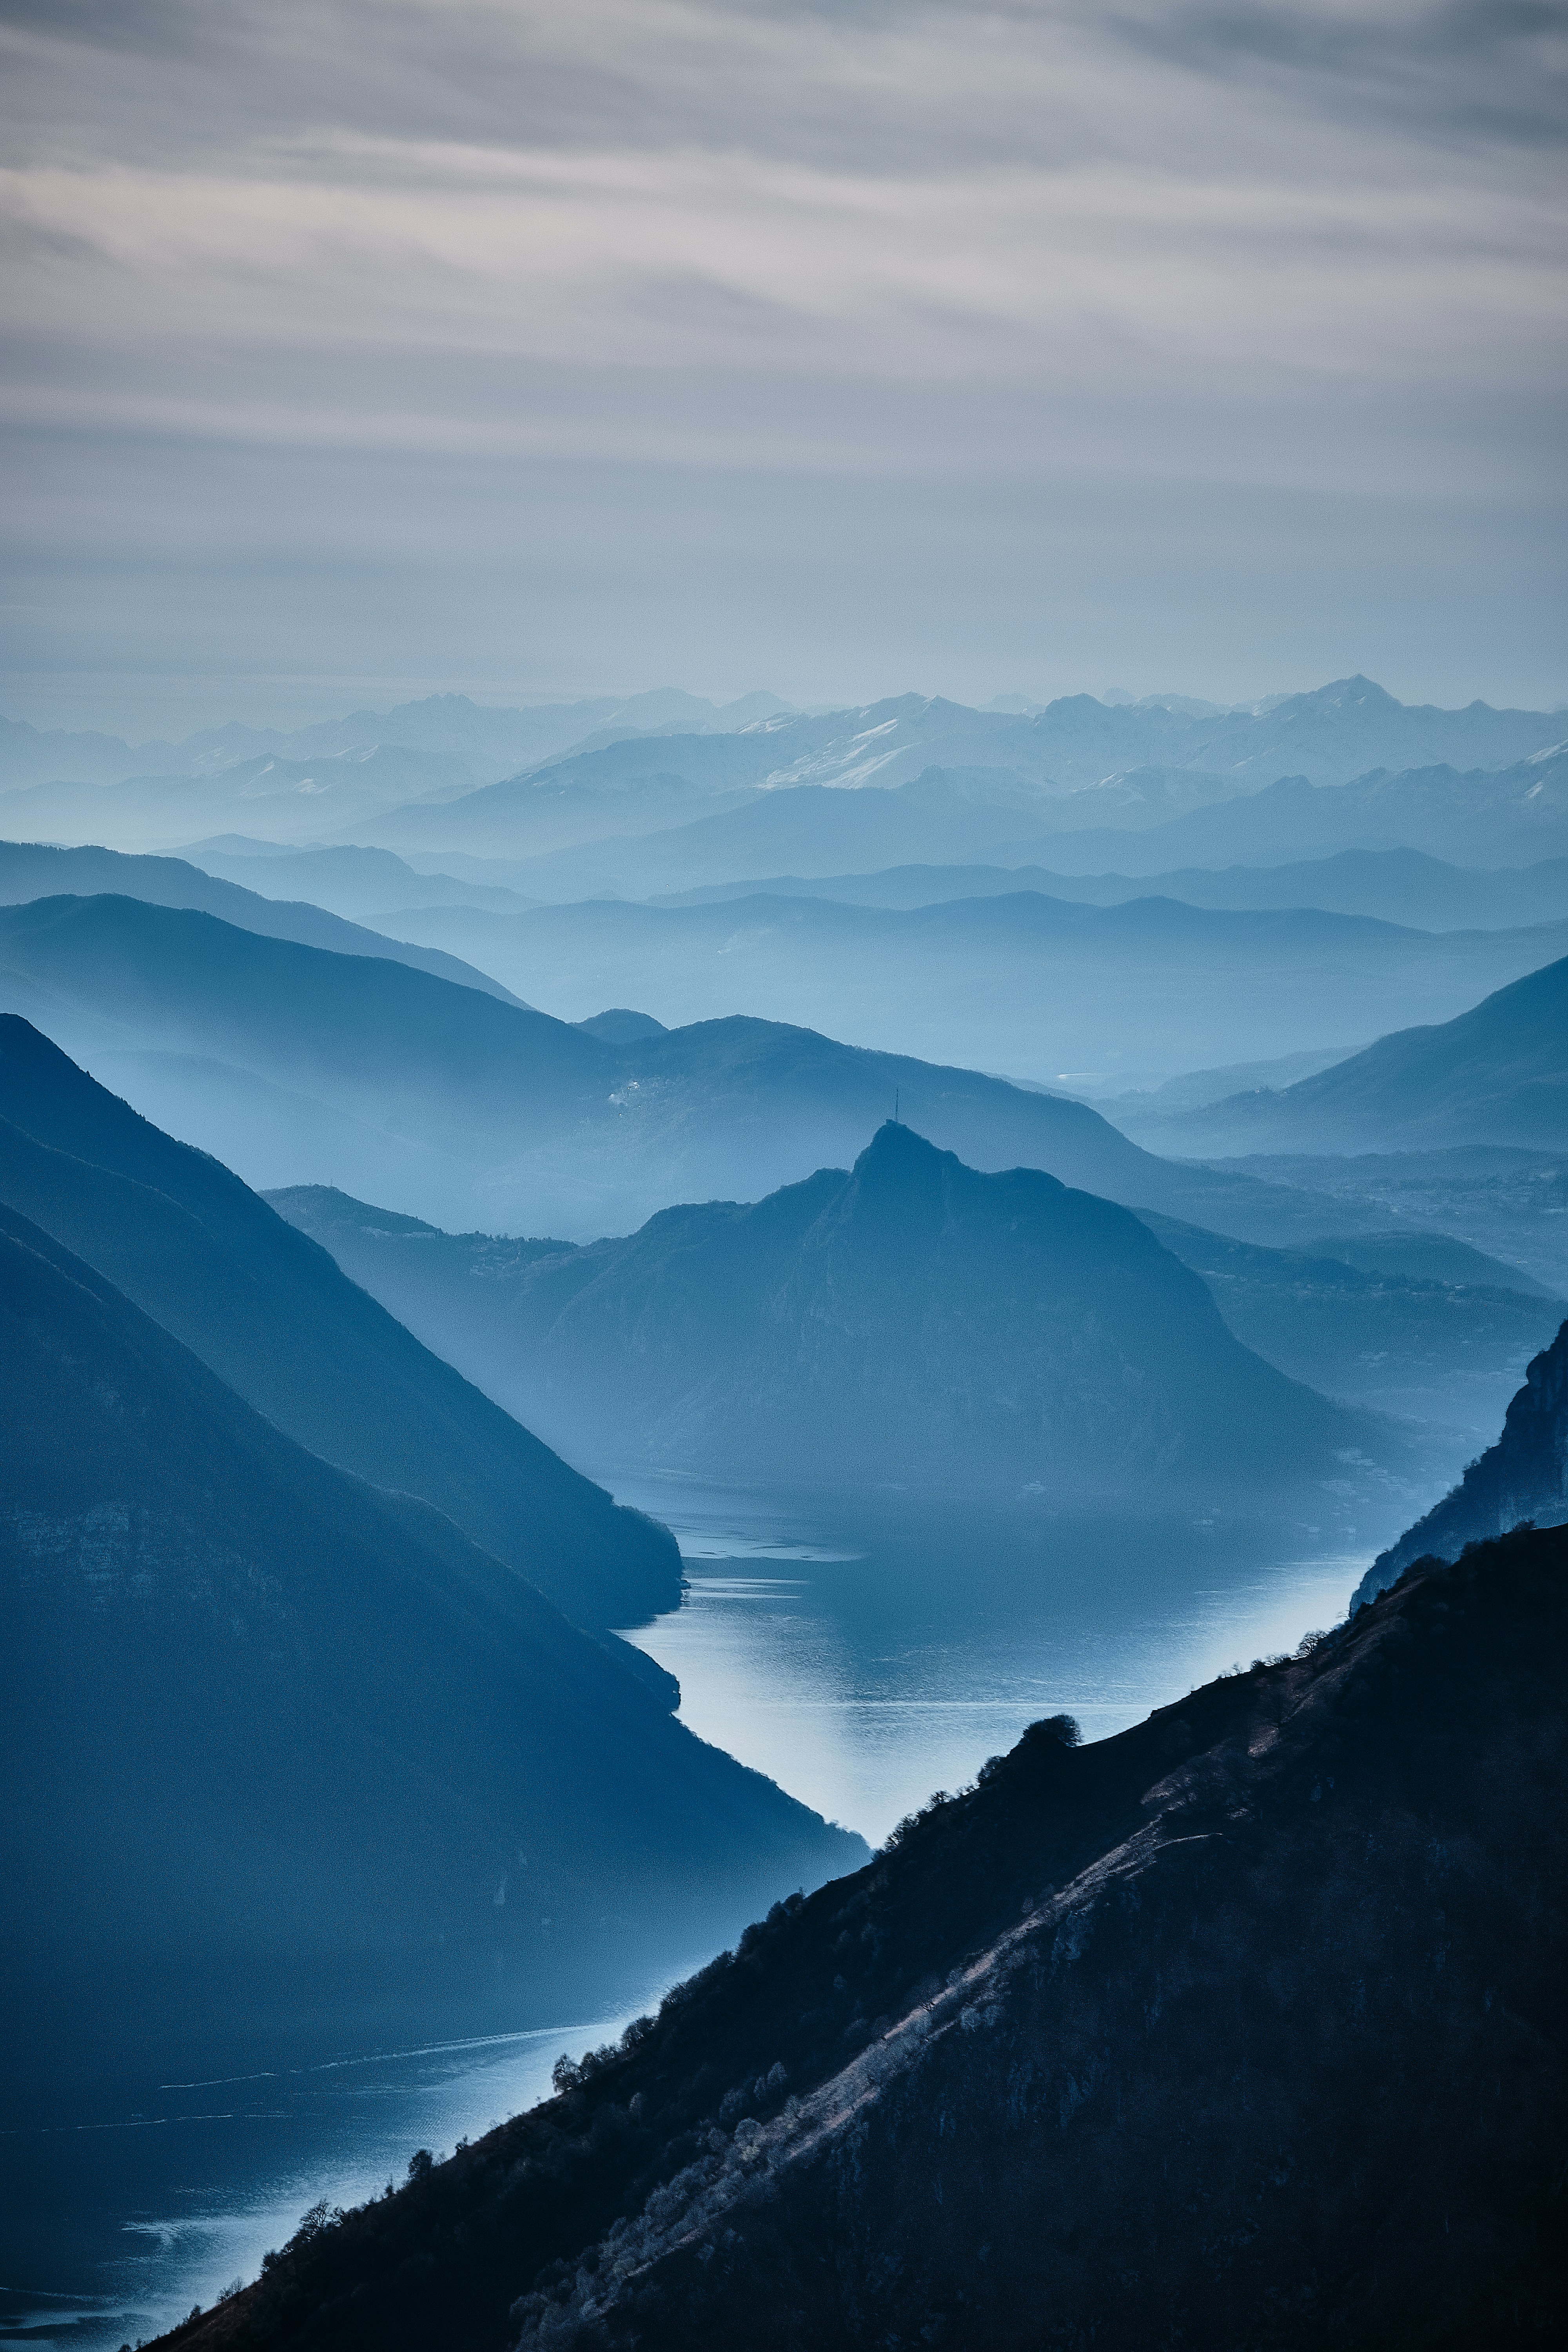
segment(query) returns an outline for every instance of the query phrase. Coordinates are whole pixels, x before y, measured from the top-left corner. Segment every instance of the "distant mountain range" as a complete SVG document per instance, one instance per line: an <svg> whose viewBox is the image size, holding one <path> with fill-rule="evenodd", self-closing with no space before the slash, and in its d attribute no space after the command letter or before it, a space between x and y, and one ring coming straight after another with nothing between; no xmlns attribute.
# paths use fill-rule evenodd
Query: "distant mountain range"
<svg viewBox="0 0 1568 2352"><path fill-rule="evenodd" d="M7 2112L14 2119L148 2068L233 2074L338 2055L346 2042L502 2031L606 2000L738 1925L748 1909L858 1861L865 1848L685 1730L627 1670L435 1508L350 1477L280 1433L103 1277L12 1209L0 1207L0 1595L7 1685L0 1738L6 1798L0 1822L8 1925L0 1968Z"/></svg>
<svg viewBox="0 0 1568 2352"><path fill-rule="evenodd" d="M408 803L460 799L491 780L577 745L609 742L646 730L654 738L674 722L689 731L744 726L780 704L763 694L724 709L676 691L621 699L612 698L529 711L489 709L458 696L434 697L387 714L364 713L287 734L234 725L205 731L178 746L148 744L136 752L110 738L51 737L0 721L0 783L9 829L24 836L96 841L132 849L173 847L224 820L278 842L329 840Z"/></svg>
<svg viewBox="0 0 1568 2352"><path fill-rule="evenodd" d="M669 1032L636 1021L605 1037L384 960L348 957L256 935L206 915L110 897L47 900L0 910L0 1007L23 1014L161 1125L215 1153L259 1187L321 1181L454 1229L533 1230L580 1240L635 1227L673 1199L756 1199L825 1165L847 1166L895 1106L932 1141L982 1170L1034 1165L1084 1191L1271 1244L1389 1223L1304 1190L1176 1165L1142 1150L1086 1105L967 1071L848 1047L808 1030L733 1018Z"/></svg>
<svg viewBox="0 0 1568 2352"><path fill-rule="evenodd" d="M502 913L522 911L534 902L515 889L443 872L420 872L388 850L350 845L283 849L237 834L187 845L181 852L187 862L203 871L273 899L294 901L302 898L353 921L375 922L408 908L463 904Z"/></svg>
<svg viewBox="0 0 1568 2352"><path fill-rule="evenodd" d="M741 727L786 709L774 696L759 692L724 707L674 688L625 697L611 696L520 709L479 705L462 694L437 694L382 713L366 710L289 731L233 723L200 730L180 742L147 740L134 747L114 736L36 728L0 719L0 792L52 780L109 785L139 776L213 776L266 756L301 762L392 747L450 763L480 784L589 742L680 727L690 732L718 726Z"/></svg>
<svg viewBox="0 0 1568 2352"><path fill-rule="evenodd" d="M384 919L410 944L289 899L267 898L181 860L0 843L0 905L57 894L120 893L155 905L195 908L267 936L408 963L517 1002L542 996L573 1019L592 1018L607 996L681 1026L730 1012L831 1028L882 1048L987 1067L1093 1097L1121 1093L1113 1076L1157 1084L1163 1074L1311 1052L1338 1033L1348 1054L1365 1033L1448 1015L1568 947L1568 920L1514 930L1424 932L1289 903L1257 910L1201 909L1170 898L1082 906L1022 890L896 909L773 895L677 909L599 903L504 912L468 903L469 885L442 877L441 902ZM287 888L294 867L334 859L385 861L416 891L419 879L387 853L345 850L258 861ZM1125 1106L1129 1118L1162 1116L1177 1104L1138 1100Z"/></svg>
<svg viewBox="0 0 1568 2352"><path fill-rule="evenodd" d="M259 2282L166 2339L184 2352L272 2352L329 2342L340 2352L499 2352L630 2346L655 2352L932 2344L964 2352L1062 2347L1473 2347L1562 2334L1568 2314L1557 2230L1567 2072L1559 2015L1568 1862L1568 1539L1557 1532L1512 1536L1449 1566L1427 1566L1336 1633L1209 1684L1116 1738L1082 1748L1066 1717L1038 1723L971 1789L936 1796L863 1872L771 1913L625 2038L562 2068L560 2093L405 2187L282 2247Z"/></svg>
<svg viewBox="0 0 1568 2352"><path fill-rule="evenodd" d="M1002 853L1021 840L1040 845L1054 838L1053 801L1037 783L1000 769L929 768L907 783L855 788L808 782L769 787L766 737L751 747L753 773L746 777L744 751L705 741L673 747L655 743L621 747L618 756L568 762L476 793L447 814L423 806L402 809L365 829L365 836L412 855L462 853L508 862L503 877L523 894L555 902L597 895L641 898L742 873L799 865L808 871L916 857L965 859Z"/></svg>
<svg viewBox="0 0 1568 2352"><path fill-rule="evenodd" d="M472 790L472 775L460 762L415 752L395 743L295 759L265 752L205 771L132 775L111 784L47 782L15 790L0 797L0 823L14 838L106 845L128 850L164 850L218 828L240 830L279 841L331 839L426 795L458 801Z"/></svg>
<svg viewBox="0 0 1568 2352"><path fill-rule="evenodd" d="M1174 866L1273 864L1361 848L1414 847L1468 866L1522 865L1568 854L1568 759L1560 743L1504 770L1372 770L1347 782L1295 777L1245 786L1205 770L1130 770L1064 793L1011 767L932 763L900 783L875 776L852 790L803 777L776 780L748 735L720 742L630 744L438 806L411 807L369 824L362 836L411 853L459 852L510 862L492 878L555 903L600 894L641 898L784 872L816 877L911 863L1045 863L1062 871L1091 874L1109 866L1135 876Z"/></svg>
<svg viewBox="0 0 1568 2352"><path fill-rule="evenodd" d="M638 1514L623 1510L434 1356L221 1164L163 1134L97 1084L24 1020L0 1015L0 1199L85 1261L200 1357L217 1376L290 1437L371 1484L419 1496L494 1557L527 1576L577 1623L595 1629L640 1622L679 1601L680 1565L671 1538ZM647 1675L641 1655L626 1650L622 1663Z"/></svg>
<svg viewBox="0 0 1568 2352"><path fill-rule="evenodd" d="M1373 767L1425 767L1441 763L1502 768L1563 740L1562 715L1499 712L1479 703L1461 712L1409 709L1359 676L1254 709L1199 715L1158 703L1109 706L1086 694L1063 698L1031 714L982 711L940 698L906 694L856 709L805 714L779 711L723 741L670 734L661 743L641 737L595 751L581 750L550 764L557 780L600 785L692 768L726 785L906 785L931 767L1003 771L1063 796L1091 790L1111 776L1153 768L1225 780L1210 797L1253 791L1284 774L1305 774L1314 782L1341 784Z"/></svg>
<svg viewBox="0 0 1568 2352"><path fill-rule="evenodd" d="M1218 1499L1342 1475L1345 1458L1379 1442L1370 1424L1282 1377L1232 1339L1205 1286L1128 1212L1029 1170L981 1175L902 1125L886 1123L849 1172L827 1169L750 1207L723 1203L667 1209L627 1239L550 1254L533 1245L460 1260L449 1244L427 1269L420 1234L389 1253L371 1210L346 1267L383 1295L400 1296L398 1265L419 1295L419 1321L458 1361L488 1363L497 1393L558 1442L600 1448L599 1458L799 1489L896 1487L1081 1507L1098 1496ZM331 1248L338 1235L310 1194L279 1193L276 1205Z"/></svg>
<svg viewBox="0 0 1568 2352"><path fill-rule="evenodd" d="M1511 928L1568 919L1568 856L1543 860L1525 868L1465 869L1411 848L1342 851L1331 856L1269 866L1190 867L1159 874L1064 874L1043 866L911 866L816 879L790 876L708 886L657 901L673 906L706 904L762 895L831 898L856 905L910 909L946 901L1031 891L1049 898L1106 907L1156 896L1214 909L1309 908L1364 917L1430 930ZM416 898L417 881L405 868L405 903L480 903L479 899ZM242 867L224 868L243 880Z"/></svg>
<svg viewBox="0 0 1568 2352"><path fill-rule="evenodd" d="M1568 761L1559 751L1500 772L1375 772L1350 783L1315 786L1300 777L1215 801L1217 781L1201 772L1135 772L1058 798L1004 769L931 767L908 783L845 789L808 782L716 798L673 772L617 781L618 801L587 780L568 785L569 766L501 786L447 812L422 808L371 828L374 837L412 854L481 854L495 865L486 875L533 898L676 898L703 885L728 887L744 875L798 874L808 879L912 863L1041 863L1063 873L1147 875L1195 866L1267 865L1406 845L1468 866L1519 866L1568 854Z"/></svg>
<svg viewBox="0 0 1568 2352"><path fill-rule="evenodd" d="M398 919L403 933L472 961L525 998L577 1019L606 1002L641 1007L675 1027L735 1013L815 1027L872 1047L1087 1090L1154 1082L1184 1070L1363 1040L1421 1021L1447 1021L1500 986L1568 953L1568 919L1519 929L1430 932L1306 908L1217 911L1152 897L1100 908L1020 892L895 910L775 896L684 908L595 901L506 915L454 908L412 911Z"/></svg>
<svg viewBox="0 0 1568 2352"><path fill-rule="evenodd" d="M1248 709L1218 713L1171 701L1110 705L1079 695L1029 712L983 711L911 694L856 709L802 715L759 696L724 709L675 694L531 713L488 711L453 697L282 736L226 727L175 747L148 746L133 767L104 739L49 739L13 725L0 739L0 777L10 776L5 829L16 835L163 849L229 829L281 842L365 841L394 849L439 849L519 859L570 853L544 897L636 887L616 877L637 864L637 840L670 829L641 888L679 889L742 874L984 857L1068 830L1163 828L1217 814L1205 805L1255 794L1289 775L1307 792L1380 771L1430 770L1452 781L1471 819L1507 829L1511 803L1494 808L1471 774L1510 769L1563 744L1561 715L1407 709L1361 677ZM1546 811L1526 808L1539 846L1524 854L1548 855ZM845 794L869 784L879 796L860 812L842 805Z"/></svg>
<svg viewBox="0 0 1568 2352"><path fill-rule="evenodd" d="M1568 1142L1568 959L1562 959L1492 993L1470 1011L1438 1025L1403 1030L1279 1092L1265 1090L1226 1098L1196 1111L1131 1126L1169 1150L1221 1153L1431 1150L1466 1144L1563 1149Z"/></svg>
<svg viewBox="0 0 1568 2352"><path fill-rule="evenodd" d="M1194 866L1265 865L1325 857L1350 849L1414 848L1462 866L1501 866L1526 865L1568 854L1568 751L1559 740L1505 770L1388 769L1368 772L1338 789L1290 775L1243 799L1183 814L1131 835L1109 824L1051 843L1051 861L1074 871L1091 873L1111 865L1136 875Z"/></svg>
<svg viewBox="0 0 1568 2352"><path fill-rule="evenodd" d="M1468 1467L1458 1486L1375 1560L1356 1589L1352 1609L1363 1607L1394 1585L1407 1568L1425 1558L1455 1560L1470 1546L1487 1543L1521 1524L1558 1527L1568 1521L1568 1323L1563 1324L1553 1341L1529 1364L1524 1382L1509 1405L1500 1439Z"/></svg>

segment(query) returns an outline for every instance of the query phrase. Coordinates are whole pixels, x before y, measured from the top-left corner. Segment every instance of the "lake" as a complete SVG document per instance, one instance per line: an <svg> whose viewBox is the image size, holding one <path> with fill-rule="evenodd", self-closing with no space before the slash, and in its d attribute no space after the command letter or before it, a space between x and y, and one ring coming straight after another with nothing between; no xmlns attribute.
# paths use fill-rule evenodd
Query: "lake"
<svg viewBox="0 0 1568 2352"><path fill-rule="evenodd" d="M1325 1496L1295 1519L1060 1519L1043 1513L944 1514L890 1494L839 1504L600 1472L616 1492L671 1525L681 1545L689 1587L680 1610L627 1635L680 1678L683 1721L875 1843L937 1788L958 1789L1039 1716L1070 1712L1089 1739L1108 1736L1232 1664L1294 1647L1303 1632L1338 1620L1372 1552L1411 1516L1407 1496ZM335 2062L250 2078L108 2087L0 2136L5 2263L0 2277L0 2341L101 2351L153 2335L259 2265L320 2196L349 2206L402 2177L416 2147L444 2152L545 2095L554 2057L611 2038L664 1987L628 1983L624 2011L484 2040L342 2053Z"/></svg>
<svg viewBox="0 0 1568 2352"><path fill-rule="evenodd" d="M679 1540L689 1589L679 1610L626 1634L681 1681L681 1719L817 1810L878 1842L938 1788L956 1789L1043 1715L1072 1714L1088 1740L1108 1737L1233 1665L1294 1648L1304 1632L1337 1622L1373 1551L1410 1516L1407 1497L1380 1498L1353 1528L1332 1507L1318 1520L1059 1517L1009 1511L988 1520L884 1498L872 1507L720 1490L682 1478L619 1479L616 1495L663 1518Z"/></svg>

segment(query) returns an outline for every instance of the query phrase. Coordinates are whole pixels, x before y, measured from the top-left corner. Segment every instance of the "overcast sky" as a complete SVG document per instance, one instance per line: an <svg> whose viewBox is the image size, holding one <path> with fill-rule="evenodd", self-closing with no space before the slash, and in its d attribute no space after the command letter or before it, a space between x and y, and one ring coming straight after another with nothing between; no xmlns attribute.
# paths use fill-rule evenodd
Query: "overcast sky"
<svg viewBox="0 0 1568 2352"><path fill-rule="evenodd" d="M973 699L1118 686L1242 698L1363 669L1408 699L1555 704L1568 698L1563 546L1568 6L1552 0L1121 0L1118 5L820 0L0 0L0 232L4 237L5 630L0 708L35 721L163 730L225 715L286 720L439 687L521 700L667 683L843 702L914 688Z"/></svg>

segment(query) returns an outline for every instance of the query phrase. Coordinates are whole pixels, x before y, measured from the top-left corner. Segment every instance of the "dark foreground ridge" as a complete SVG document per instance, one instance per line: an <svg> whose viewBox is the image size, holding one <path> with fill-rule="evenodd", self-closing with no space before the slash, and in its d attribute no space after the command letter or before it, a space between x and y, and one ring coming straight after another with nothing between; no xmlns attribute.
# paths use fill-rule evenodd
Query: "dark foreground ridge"
<svg viewBox="0 0 1568 2352"><path fill-rule="evenodd" d="M1373 1563L1356 1590L1352 1607L1361 1607L1393 1584L1405 1568L1425 1554L1449 1560L1458 1558L1467 1544L1487 1540L1527 1520L1538 1525L1557 1525L1568 1519L1568 1322L1563 1323L1552 1345L1531 1360L1524 1383L1510 1403L1500 1438L1468 1468L1460 1484Z"/></svg>
<svg viewBox="0 0 1568 2352"><path fill-rule="evenodd" d="M1417 1562L1392 1592L1300 1653L1216 1681L1118 1738L1080 1749L1064 1721L1037 1726L967 1793L938 1800L862 1872L780 1907L609 2051L562 2070L562 2095L335 2224L316 2214L258 2284L168 2339L194 2347L1489 2347L1561 2328L1568 2315L1563 2267L1564 1713L1568 1532L1523 1530L1446 1563Z"/></svg>

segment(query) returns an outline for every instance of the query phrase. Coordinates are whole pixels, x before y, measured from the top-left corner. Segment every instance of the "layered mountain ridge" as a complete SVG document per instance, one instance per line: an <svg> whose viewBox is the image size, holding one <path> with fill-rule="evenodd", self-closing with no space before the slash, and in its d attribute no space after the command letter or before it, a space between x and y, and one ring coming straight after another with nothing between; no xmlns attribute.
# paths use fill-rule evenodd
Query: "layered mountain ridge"
<svg viewBox="0 0 1568 2352"><path fill-rule="evenodd" d="M1152 895L1217 909L1317 908L1325 912L1358 915L1437 931L1474 927L1504 928L1560 919L1568 912L1568 858L1548 858L1528 866L1490 870L1462 867L1414 848L1341 851L1322 857L1269 865L1232 865L1220 868L1191 866L1161 873L1069 873L1038 866L914 865L814 878L787 874L698 887L655 901L672 906L709 904L755 896L818 897L860 905L910 908L953 900L1029 890L1049 898L1106 907ZM405 877L404 903L412 904L416 877ZM225 869L241 877L245 860Z"/></svg>
<svg viewBox="0 0 1568 2352"><path fill-rule="evenodd" d="M761 695L722 709L688 696L658 695L533 712L483 709L459 698L437 698L386 714L363 713L290 735L229 726L178 746L147 746L142 761L104 737L48 739L12 724L0 732L0 782L11 779L12 829L38 837L109 840L121 847L174 847L230 825L276 840L372 840L394 849L441 845L490 856L537 856L617 834L634 837L754 802L824 792L841 805L817 813L831 829L846 796L869 787L885 804L930 775L948 799L1021 807L1019 830L1155 827L1294 777L1305 789L1342 787L1373 771L1494 773L1561 748L1561 715L1406 708L1360 676L1245 709L1197 709L1171 698L1107 705L1082 694L1023 712L984 710L910 693L858 709L802 714ZM980 829L948 845L965 856L1005 845L983 809ZM906 835L877 862L949 853ZM724 877L693 870L670 887Z"/></svg>
<svg viewBox="0 0 1568 2352"><path fill-rule="evenodd" d="M321 1181L451 1227L556 1232L574 1240L629 1229L673 1200L719 1196L753 1200L826 1164L847 1164L899 1100L921 1131L981 1170L1036 1164L1078 1188L1256 1240L1319 1234L1358 1220L1309 1192L1176 1165L1142 1150L1080 1100L1024 1089L978 1072L846 1045L812 1030L737 1017L610 1039L401 966L258 937L206 915L111 897L45 900L0 910L0 1007L25 1016L163 1126L208 1150L260 1187Z"/></svg>
<svg viewBox="0 0 1568 2352"><path fill-rule="evenodd" d="M510 914L448 907L407 911L398 924L412 938L461 955L525 998L576 1017L609 1002L643 1006L670 1026L735 1014L789 1022L935 1062L1002 1069L1032 1083L1061 1083L1062 1076L1143 1077L1265 1057L1447 1020L1568 951L1568 922L1436 932L1306 907L1219 910L1152 896L1101 908L1019 890L903 909L772 895L680 908L594 899Z"/></svg>
<svg viewBox="0 0 1568 2352"><path fill-rule="evenodd" d="M1423 1558L1457 1559L1471 1545L1485 1543L1525 1522L1555 1527L1568 1520L1568 1323L1563 1323L1554 1340L1530 1363L1524 1383L1510 1402L1500 1439L1468 1467L1460 1483L1375 1560L1357 1588L1352 1607L1363 1607L1394 1583L1405 1569Z"/></svg>
<svg viewBox="0 0 1568 2352"><path fill-rule="evenodd" d="M1562 855L1568 849L1568 756L1560 738L1512 766L1378 768L1341 776L1276 772L1277 782L1143 765L1087 778L1078 789L1053 793L1012 765L909 764L905 782L882 770L855 782L767 779L760 755L746 782L721 787L735 765L693 745L681 772L679 743L626 748L615 763L571 762L445 806L400 809L369 824L361 835L408 852L438 848L512 861L506 878L522 891L556 901L602 894L643 897L786 871L827 877L848 867L986 860L1015 866L1045 858L1072 873L1119 864L1136 874L1168 866L1276 863L1354 850L1422 849L1466 866L1514 866Z"/></svg>
<svg viewBox="0 0 1568 2352"><path fill-rule="evenodd" d="M180 858L126 856L97 847L64 848L0 840L0 904L16 905L59 896L127 895L153 904L210 913L243 929L349 955L390 959L513 1003L520 1001L490 976L445 951L388 938L302 900L281 901L209 874Z"/></svg>
<svg viewBox="0 0 1568 2352"><path fill-rule="evenodd" d="M369 1210L347 1234L347 1264L535 1425L600 1457L806 1489L890 1482L915 1490L1022 1495L1080 1503L1098 1495L1221 1494L1332 1476L1373 1437L1372 1424L1287 1380L1233 1339L1206 1289L1129 1211L1027 1169L982 1175L900 1123L886 1122L848 1171L826 1169L752 1205L719 1202L665 1210L631 1237L571 1249L500 1244L458 1270L443 1236L398 1237ZM278 1208L333 1247L345 1223L331 1199L285 1192Z"/></svg>

